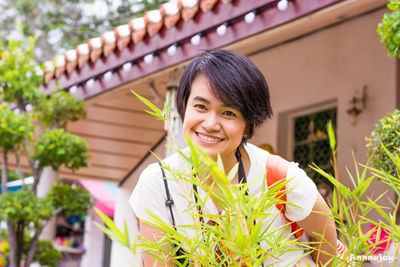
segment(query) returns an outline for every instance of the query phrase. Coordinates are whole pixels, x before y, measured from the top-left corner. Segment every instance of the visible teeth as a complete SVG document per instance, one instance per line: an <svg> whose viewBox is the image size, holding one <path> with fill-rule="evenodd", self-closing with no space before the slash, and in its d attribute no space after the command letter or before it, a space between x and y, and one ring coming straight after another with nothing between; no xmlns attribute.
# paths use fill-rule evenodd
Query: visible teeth
<svg viewBox="0 0 400 267"><path fill-rule="evenodd" d="M199 133L200 134L198 134L201 138L211 142L218 142L222 140L223 139L217 138L215 138L203 135Z"/></svg>

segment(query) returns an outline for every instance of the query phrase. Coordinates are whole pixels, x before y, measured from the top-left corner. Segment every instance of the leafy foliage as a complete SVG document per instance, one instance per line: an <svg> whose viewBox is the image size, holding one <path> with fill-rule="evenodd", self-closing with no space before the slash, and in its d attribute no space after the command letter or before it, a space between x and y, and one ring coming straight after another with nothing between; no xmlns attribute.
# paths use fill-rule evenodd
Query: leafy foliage
<svg viewBox="0 0 400 267"><path fill-rule="evenodd" d="M65 128L67 123L74 121L86 116L86 113L83 100L77 100L74 95L72 95L64 91L58 91L50 95L49 94L47 101L43 101L38 104L39 117L45 126L55 126L59 128Z"/></svg>
<svg viewBox="0 0 400 267"><path fill-rule="evenodd" d="M57 171L62 164L67 168L74 170L87 165L87 144L80 138L56 127L65 128L68 122L76 120L85 114L83 102L78 100L64 92L57 92L53 95L47 96L38 89L42 79L41 67L34 61L33 56L35 38L28 38L28 45L21 41L9 41L6 49L0 43L0 96L3 102L0 106L0 148L3 154L2 161L2 188L5 192L9 173L7 152L12 152L15 157L19 172L22 172L19 159L26 155L34 181L30 190L26 188L15 192L6 192L0 196L0 222L7 222L7 238L9 246L9 263L11 267L20 267L21 260L25 260L25 266L29 266L35 258L44 265L56 266L60 253L53 249L51 243L39 241L39 235L51 217L61 212L68 214L82 215L87 213L91 205L89 193L81 188L74 188L70 186L56 185L46 197L40 198L35 195L43 167L50 166Z"/></svg>
<svg viewBox="0 0 400 267"><path fill-rule="evenodd" d="M43 133L35 144L35 153L32 157L39 161L39 166L42 168L46 166L51 166L54 170L58 170L63 163L68 168L72 170L87 166L87 160L88 156L87 151L87 143L75 135L66 132L62 129L54 129L52 130L48 130Z"/></svg>
<svg viewBox="0 0 400 267"><path fill-rule="evenodd" d="M204 196L196 195L198 202L192 201L190 193L187 197L190 205L186 211L194 222L189 225L177 225L173 227L165 222L150 210L147 211L152 219L143 221L166 234L159 240L153 241L138 237L133 244L129 244L129 238L126 226L124 231L119 230L112 221L98 210L96 210L109 228L98 226L114 240L130 248L135 254L139 248L165 264L171 261L177 266L183 265L178 261L182 260L195 266L259 266L267 260L272 266L276 265L276 260L286 252L297 250L303 247L310 248L310 243L304 242L299 242L294 238L282 234L284 229L287 225L277 228L273 227L270 222L274 220L278 212L275 208L276 203L284 203L277 195L286 192L283 188L288 181L281 183L277 186L266 189L265 177L258 177L263 180L262 189L263 194L257 195L246 194L251 184L234 184L230 182L237 174L238 164L226 175L221 158L216 162L189 139L187 139L190 148L189 152L176 149L180 156L188 165L193 167L192 173L186 173L163 166L166 173L170 173L174 182L183 181L196 186L207 194ZM142 101L146 104L151 111L146 111L160 119L166 120L169 115L169 103L161 110L139 95L135 94ZM198 209L204 207L206 200L212 198L225 213L213 215L197 213ZM181 256L176 256L177 249L182 249L188 253ZM260 242L266 242L268 247L260 246ZM191 237L187 237L187 232L192 232ZM209 217L213 223L207 223ZM292 204L284 202L287 206Z"/></svg>
<svg viewBox="0 0 400 267"><path fill-rule="evenodd" d="M229 174L225 174L221 159L215 162L189 140L190 153L186 153L179 149L176 150L193 168L193 172L201 175L206 173L213 177L212 185L207 185L207 181L200 181L196 176L185 174L178 170L172 170L164 166L165 171L170 173L174 180L185 181L195 184L206 192L207 196L202 200L198 194L199 204L194 203L187 209L194 211L191 215L193 220L193 225L179 225L172 227L148 210L151 220L144 222L164 232L165 236L155 241L144 239L139 237L133 244L129 244L129 236L126 227L123 232L106 216L97 210L107 227L101 227L112 239L131 249L133 253L137 253L139 248L163 263L172 262L178 266L182 266L178 260L182 259L196 266L259 266L266 260L272 260L286 252L297 249L294 244L313 250L310 243L302 242L298 240L293 241L278 234L281 229L272 229L269 224L264 228L260 227L262 223L254 224L254 220L261 222L265 219L276 214L270 212L270 208L279 201L276 195L281 189L269 188L259 197L245 194L249 184L233 185L230 182L237 170L237 165ZM363 231L367 225L374 225L378 236L385 230L390 232L390 239L395 242L395 251L399 249L400 239L400 228L395 222L396 214L399 207L400 201L393 205L394 211L380 205L378 201L385 197L385 193L374 197L366 196L368 189L377 175L400 196L400 151L396 150L392 154L385 145L392 142L381 143L381 147L388 157L388 161L393 167L392 171L385 171L379 166L375 168L364 166L360 170L359 165L355 160L355 174L347 173L352 184L352 188L347 187L337 179L336 142L332 124L328 122L327 126L333 158L334 176L314 165L313 169L332 183L334 187L333 198L329 207L332 214L324 214L333 217L336 223L340 240L347 246L348 250L342 258L332 256L332 266L360 266L377 251L377 247L388 240L372 239L373 231ZM203 224L200 219L203 215L199 215L196 211L199 206L203 206L207 198L211 198L225 211L225 215L212 215L211 219L215 224ZM400 129L394 122L400 122L394 115L388 122L382 123L384 131L390 132L394 129ZM168 111L156 109L153 105L147 105L156 118L166 118ZM376 209L382 216L383 220L375 221L368 218L369 213ZM263 252L259 245L260 240L267 242L271 249ZM176 253L181 247L188 253L177 258ZM195 237L188 239L185 235L185 231L193 231ZM357 255L367 255L359 261ZM388 138L399 138L392 133Z"/></svg>
<svg viewBox="0 0 400 267"><path fill-rule="evenodd" d="M30 137L33 133L33 127L29 120L29 116L22 114L17 114L11 109L7 103L0 103L0 112L1 116L0 121L0 147L6 150L11 150L15 146L21 145L23 142L25 137Z"/></svg>
<svg viewBox="0 0 400 267"><path fill-rule="evenodd" d="M26 190L20 190L15 192L7 192L1 195L0 196L0 220L9 222L13 224L13 225L17 225L21 222L23 222L24 227L29 227L33 224L36 229L44 224L43 223L50 219L51 216L55 209L53 205L44 198L37 198L33 192Z"/></svg>
<svg viewBox="0 0 400 267"><path fill-rule="evenodd" d="M395 173L396 167L393 161L390 157L390 155L394 156L394 154L399 152L400 146L400 110L395 110L387 116L380 119L380 123L375 125L374 128L369 137L366 138L368 150L368 153L374 166L390 173Z"/></svg>
<svg viewBox="0 0 400 267"><path fill-rule="evenodd" d="M382 42L384 43L387 50L391 56L396 57L400 57L400 49L399 51L400 43L400 0L390 0L390 3L386 6L393 12L385 14L382 20L378 25L377 32L379 35Z"/></svg>
<svg viewBox="0 0 400 267"><path fill-rule="evenodd" d="M71 185L63 184L54 184L51 190L48 194L48 201L56 208L63 208L63 213L67 217L74 215L80 217L86 215L92 206L90 198L90 194L84 189L80 187L72 187Z"/></svg>
<svg viewBox="0 0 400 267"><path fill-rule="evenodd" d="M0 85L3 97L3 101L16 103L18 108L23 109L28 103L32 104L36 103L40 100L41 94L38 88L43 80L43 72L39 64L36 63L33 59L34 54L33 50L35 41L35 38L28 38L29 43L26 49L24 41L19 41L9 40L7 49L0 41Z"/></svg>
<svg viewBox="0 0 400 267"><path fill-rule="evenodd" d="M62 252L58 250L53 247L53 242L51 241L39 240L37 251L34 258L34 261L38 261L41 266L56 267L59 260L62 256Z"/></svg>

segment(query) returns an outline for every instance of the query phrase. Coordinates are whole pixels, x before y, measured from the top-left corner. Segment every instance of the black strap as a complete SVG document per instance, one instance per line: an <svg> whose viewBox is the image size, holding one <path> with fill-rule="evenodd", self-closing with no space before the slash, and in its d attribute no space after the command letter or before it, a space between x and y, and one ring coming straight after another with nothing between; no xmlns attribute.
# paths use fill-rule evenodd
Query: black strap
<svg viewBox="0 0 400 267"><path fill-rule="evenodd" d="M239 162L238 173L238 181L240 184L245 183L247 183L247 178L245 172L244 166L243 164L241 155L240 150L241 149L237 148L235 155L238 162Z"/></svg>
<svg viewBox="0 0 400 267"><path fill-rule="evenodd" d="M198 189L196 184L193 184L194 197L196 205L196 206L198 213L200 216L199 218L202 224L203 223L204 225L204 219L202 215L202 209L201 205L198 205Z"/></svg>
<svg viewBox="0 0 400 267"><path fill-rule="evenodd" d="M163 168L161 162L159 162L159 163L162 173L164 184L167 199L165 203L166 206L169 207L169 211L170 210L173 227L176 228L175 220L174 217L172 209L172 205L174 205L174 202L170 195L167 179Z"/></svg>

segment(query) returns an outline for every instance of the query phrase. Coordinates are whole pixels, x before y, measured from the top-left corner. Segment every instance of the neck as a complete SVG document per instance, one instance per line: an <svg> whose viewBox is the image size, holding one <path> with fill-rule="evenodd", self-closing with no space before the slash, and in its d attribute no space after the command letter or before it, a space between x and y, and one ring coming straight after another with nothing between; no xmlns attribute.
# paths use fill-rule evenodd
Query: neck
<svg viewBox="0 0 400 267"><path fill-rule="evenodd" d="M225 155L221 156L222 161L225 172L225 174L228 174L232 169L238 162L238 161L235 154L236 150L228 155ZM240 150L243 166L247 173L247 171L249 167L249 159L247 153L243 147L242 144L239 148ZM206 184L210 185L213 183L212 179L207 179ZM236 174L236 178L232 179L232 183L237 183L238 181L237 175ZM217 158L213 160L217 161Z"/></svg>

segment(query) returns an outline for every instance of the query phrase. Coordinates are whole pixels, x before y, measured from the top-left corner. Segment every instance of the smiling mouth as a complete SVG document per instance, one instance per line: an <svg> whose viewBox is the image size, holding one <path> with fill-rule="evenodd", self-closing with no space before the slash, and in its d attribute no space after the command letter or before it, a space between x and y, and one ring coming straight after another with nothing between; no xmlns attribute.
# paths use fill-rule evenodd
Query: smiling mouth
<svg viewBox="0 0 400 267"><path fill-rule="evenodd" d="M215 137L211 137L200 133L196 132L196 135L205 141L213 143L215 143L223 141L224 139L219 138Z"/></svg>

